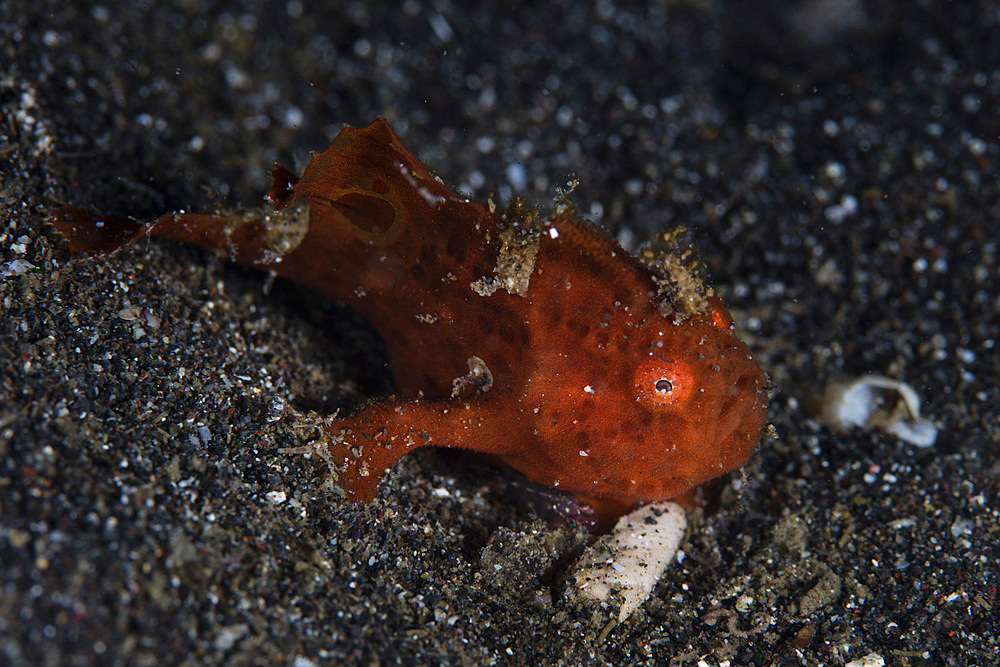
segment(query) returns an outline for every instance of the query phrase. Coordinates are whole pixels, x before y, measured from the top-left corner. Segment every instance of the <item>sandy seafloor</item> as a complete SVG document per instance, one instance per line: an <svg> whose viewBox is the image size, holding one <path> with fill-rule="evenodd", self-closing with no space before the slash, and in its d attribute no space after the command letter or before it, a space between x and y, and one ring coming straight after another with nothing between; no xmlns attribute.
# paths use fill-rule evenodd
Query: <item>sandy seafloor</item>
<svg viewBox="0 0 1000 667"><path fill-rule="evenodd" d="M885 665L989 665L998 663L1000 328L1000 188L1000 7L988 2L650 2L459 3L145 2L72 3L0 1L0 663L18 665L130 664L493 664L841 665L864 658ZM370 507L350 505L324 489L321 466L276 451L298 439L291 410L344 411L392 390L384 353L371 327L332 301L176 243L149 241L113 257L72 263L44 216L63 201L135 216L261 203L273 160L298 170L346 124L364 125L380 114L441 178L482 199L492 190L547 205L572 173L580 178L575 204L631 247L680 222L690 228L712 277L775 386L770 413L776 434L728 485L717 513L694 518L682 551L640 612L599 641L606 617L566 599L564 573L583 536L550 514L517 477L459 455L427 451L403 459ZM940 434L934 447L918 447L875 429L820 426L809 406L829 381L868 373L904 381L916 390Z"/></svg>

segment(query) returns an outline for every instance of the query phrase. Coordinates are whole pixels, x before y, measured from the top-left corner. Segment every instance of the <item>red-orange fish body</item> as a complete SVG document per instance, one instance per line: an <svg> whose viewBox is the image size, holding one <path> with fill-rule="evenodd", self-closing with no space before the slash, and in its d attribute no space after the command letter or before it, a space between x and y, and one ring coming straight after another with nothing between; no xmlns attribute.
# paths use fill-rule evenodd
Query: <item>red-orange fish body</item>
<svg viewBox="0 0 1000 667"><path fill-rule="evenodd" d="M424 446L456 447L492 454L533 480L571 492L597 506L604 524L635 502L668 499L742 464L756 448L766 421L766 381L719 298L686 291L676 280L637 261L604 234L563 207L544 220L528 207L515 206L503 213L460 196L431 174L399 141L382 120L363 129L345 128L328 149L314 158L300 180L279 166L270 195L277 211L267 216L169 214L149 228L67 206L53 214L53 221L70 239L74 252L107 251L121 246L148 232L227 251L232 259L267 269L341 299L371 319L386 342L400 398L375 403L350 416L332 420L319 449L349 498L370 501L387 469L412 448Z"/></svg>

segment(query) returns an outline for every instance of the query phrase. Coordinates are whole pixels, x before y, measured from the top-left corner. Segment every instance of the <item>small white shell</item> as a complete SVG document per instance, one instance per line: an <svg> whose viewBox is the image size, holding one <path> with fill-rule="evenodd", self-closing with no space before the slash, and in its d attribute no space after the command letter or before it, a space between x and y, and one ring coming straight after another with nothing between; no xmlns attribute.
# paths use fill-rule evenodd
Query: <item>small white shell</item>
<svg viewBox="0 0 1000 667"><path fill-rule="evenodd" d="M920 416L920 400L915 391L906 383L875 375L858 378L848 383L836 382L830 384L825 393L821 418L823 422L833 427L846 428L857 426L869 428L881 428L907 442L920 447L929 447L935 443L938 431L934 424Z"/></svg>
<svg viewBox="0 0 1000 667"><path fill-rule="evenodd" d="M622 602L617 615L618 622L623 621L648 598L667 565L674 558L686 528L686 513L676 502L666 501L644 506L620 519L611 533L602 537L587 549L573 568L571 576L575 579L575 589L580 596L604 603L617 591Z"/></svg>

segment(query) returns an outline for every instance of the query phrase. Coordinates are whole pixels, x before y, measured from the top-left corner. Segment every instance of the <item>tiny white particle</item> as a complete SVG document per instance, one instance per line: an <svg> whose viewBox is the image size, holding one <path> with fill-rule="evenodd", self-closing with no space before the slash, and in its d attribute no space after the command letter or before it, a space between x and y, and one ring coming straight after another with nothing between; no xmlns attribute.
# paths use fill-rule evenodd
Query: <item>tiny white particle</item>
<svg viewBox="0 0 1000 667"><path fill-rule="evenodd" d="M550 227L548 231L550 238L554 239L558 237L559 235L557 229L554 227Z"/></svg>
<svg viewBox="0 0 1000 667"><path fill-rule="evenodd" d="M590 455L584 450L580 450L578 454L582 457L587 457Z"/></svg>
<svg viewBox="0 0 1000 667"><path fill-rule="evenodd" d="M525 169L523 165L517 162L513 162L508 165L506 169L506 178L514 190L521 191L527 187L527 177Z"/></svg>
<svg viewBox="0 0 1000 667"><path fill-rule="evenodd" d="M587 393L591 395L594 395L594 390L590 385L586 385L583 390Z"/></svg>
<svg viewBox="0 0 1000 667"><path fill-rule="evenodd" d="M0 271L0 276L5 277L13 275L21 275L37 267L26 260L20 259L15 259L3 265L3 267Z"/></svg>
<svg viewBox="0 0 1000 667"><path fill-rule="evenodd" d="M454 32L450 25L447 21L444 16L436 12L431 12L428 18L432 29L437 37L443 42L447 42L454 38Z"/></svg>

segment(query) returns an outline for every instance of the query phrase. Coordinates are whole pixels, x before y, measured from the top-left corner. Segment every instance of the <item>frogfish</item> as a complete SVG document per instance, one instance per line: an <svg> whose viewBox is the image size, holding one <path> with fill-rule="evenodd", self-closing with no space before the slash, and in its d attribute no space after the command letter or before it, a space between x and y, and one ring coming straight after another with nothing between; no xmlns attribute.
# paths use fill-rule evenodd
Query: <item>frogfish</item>
<svg viewBox="0 0 1000 667"><path fill-rule="evenodd" d="M370 320L386 343L397 394L324 422L324 434L309 447L327 462L336 485L349 500L371 501L388 469L415 447L449 447L488 454L534 481L566 491L594 507L604 527L640 503L670 499L742 465L757 447L766 421L767 381L722 302L670 253L634 258L603 230L581 218L563 201L547 216L518 201L505 208L473 201L451 190L406 149L381 118L362 129L345 126L327 150L314 156L300 178L277 165L269 195L273 212L169 213L150 223L106 216L76 206L59 207L49 217L77 255L111 252L149 234L219 250L234 261L269 271L339 299Z"/></svg>

